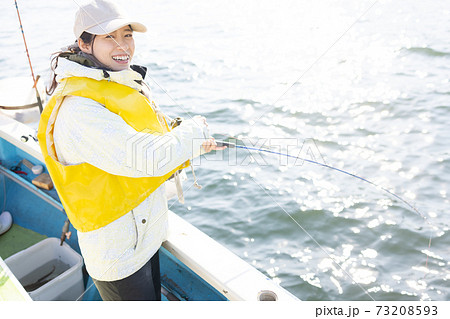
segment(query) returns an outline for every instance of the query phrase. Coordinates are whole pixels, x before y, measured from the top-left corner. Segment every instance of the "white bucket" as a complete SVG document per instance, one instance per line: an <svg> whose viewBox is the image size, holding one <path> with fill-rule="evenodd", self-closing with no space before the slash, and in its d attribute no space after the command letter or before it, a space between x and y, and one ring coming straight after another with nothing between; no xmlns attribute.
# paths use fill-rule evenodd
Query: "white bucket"
<svg viewBox="0 0 450 319"><path fill-rule="evenodd" d="M48 238L40 242L7 258L5 262L11 271L24 287L28 289L30 297L34 300L43 300L47 301L60 300L72 301L77 299L83 294L84 290L82 271L83 260L81 256L65 243L61 247L59 238Z"/></svg>

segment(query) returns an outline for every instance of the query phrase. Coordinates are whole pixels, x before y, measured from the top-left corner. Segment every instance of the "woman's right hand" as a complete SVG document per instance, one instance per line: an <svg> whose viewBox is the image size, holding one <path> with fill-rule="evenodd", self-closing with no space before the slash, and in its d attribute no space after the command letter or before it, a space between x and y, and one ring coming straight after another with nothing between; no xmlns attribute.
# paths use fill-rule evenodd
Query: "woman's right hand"
<svg viewBox="0 0 450 319"><path fill-rule="evenodd" d="M211 137L205 141L202 145L202 146L205 151L205 153L208 153L213 150L223 150L227 148L227 146L217 146L217 143L216 143L214 138L212 137Z"/></svg>

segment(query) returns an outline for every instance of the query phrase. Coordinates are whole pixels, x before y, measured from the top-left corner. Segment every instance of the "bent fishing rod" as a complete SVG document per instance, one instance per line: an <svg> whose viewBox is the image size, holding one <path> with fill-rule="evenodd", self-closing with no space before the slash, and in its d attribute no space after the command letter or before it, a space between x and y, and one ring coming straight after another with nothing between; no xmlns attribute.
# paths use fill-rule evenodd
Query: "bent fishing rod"
<svg viewBox="0 0 450 319"><path fill-rule="evenodd" d="M225 146L229 148L235 148L244 149L252 151L263 152L272 154L279 155L304 161L309 163L318 165L347 175L353 177L370 184L378 189L381 189L405 204L426 221L429 223L426 217L420 212L411 204L407 201L398 195L387 189L367 179L357 175L344 170L316 161L284 153L273 151L269 149L263 148L250 147L220 140L216 140L217 146Z"/></svg>

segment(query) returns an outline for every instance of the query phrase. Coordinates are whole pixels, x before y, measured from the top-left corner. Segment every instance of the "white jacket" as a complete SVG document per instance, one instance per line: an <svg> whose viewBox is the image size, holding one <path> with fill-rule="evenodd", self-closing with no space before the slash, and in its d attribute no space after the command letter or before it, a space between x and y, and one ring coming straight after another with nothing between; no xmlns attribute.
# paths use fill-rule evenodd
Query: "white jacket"
<svg viewBox="0 0 450 319"><path fill-rule="evenodd" d="M88 163L112 174L135 177L164 175L184 161L202 155L201 143L210 136L203 122L195 119L184 120L181 125L165 135L165 146L163 154L156 146L145 148L150 157L143 154L135 154L137 158L164 158L169 144L171 157L164 159L164 165L159 169L154 169L150 172L131 166L127 162L127 142L139 135L148 134L137 132L119 116L107 110L104 106L93 100L76 96L69 96L64 99L55 122L54 135L56 153L60 161L66 164ZM78 232L79 245L89 274L93 278L103 281L112 281L125 278L137 271L153 256L167 236L168 226L167 217L168 207L164 183L138 206L117 220L97 230L86 232ZM58 81L64 78L74 76L87 77L99 80L104 79L102 70L94 69L60 58L56 72ZM130 69L116 72L109 72L111 80L137 89L135 79L141 76ZM147 167L156 167L151 163L147 163Z"/></svg>

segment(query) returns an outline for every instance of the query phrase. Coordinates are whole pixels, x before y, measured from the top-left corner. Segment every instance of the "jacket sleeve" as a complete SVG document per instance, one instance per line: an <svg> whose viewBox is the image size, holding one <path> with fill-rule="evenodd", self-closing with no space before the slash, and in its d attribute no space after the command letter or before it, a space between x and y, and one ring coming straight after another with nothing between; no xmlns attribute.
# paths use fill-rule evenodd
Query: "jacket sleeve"
<svg viewBox="0 0 450 319"><path fill-rule="evenodd" d="M209 136L206 126L196 118L184 121L177 127L170 132L160 136L145 132L138 132L130 126L119 116L107 110L104 106L93 100L76 96L67 96L61 106L55 123L54 134L55 147L59 161L64 164L71 164L88 163L111 174L132 177L161 176L168 173L186 161L201 155L203 151L201 145Z"/></svg>

